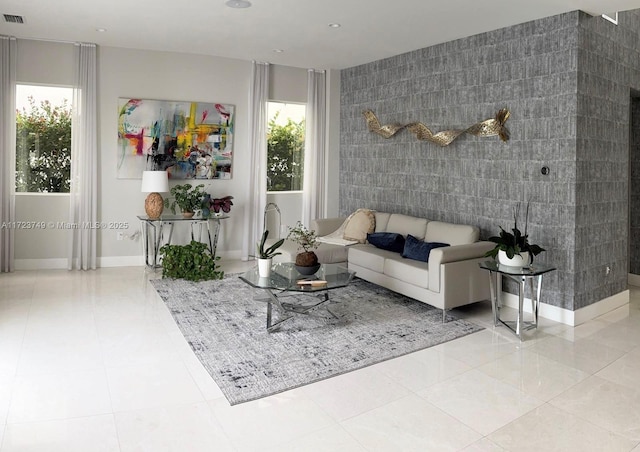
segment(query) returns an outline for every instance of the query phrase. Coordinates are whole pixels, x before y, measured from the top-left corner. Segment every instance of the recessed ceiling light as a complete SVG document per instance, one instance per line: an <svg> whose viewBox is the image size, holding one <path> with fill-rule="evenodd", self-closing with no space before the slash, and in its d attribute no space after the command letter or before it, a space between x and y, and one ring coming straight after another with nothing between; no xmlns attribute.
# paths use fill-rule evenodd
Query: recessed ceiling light
<svg viewBox="0 0 640 452"><path fill-rule="evenodd" d="M282 49L273 49L273 52L276 53L282 53L285 51Z"/></svg>
<svg viewBox="0 0 640 452"><path fill-rule="evenodd" d="M229 7L234 8L247 8L251 6L250 2L246 0L229 0L224 3Z"/></svg>
<svg viewBox="0 0 640 452"><path fill-rule="evenodd" d="M337 23L330 23L327 25L331 28L340 28L341 26L341 24Z"/></svg>
<svg viewBox="0 0 640 452"><path fill-rule="evenodd" d="M105 28L96 28L96 31L99 32L105 32L108 30Z"/></svg>

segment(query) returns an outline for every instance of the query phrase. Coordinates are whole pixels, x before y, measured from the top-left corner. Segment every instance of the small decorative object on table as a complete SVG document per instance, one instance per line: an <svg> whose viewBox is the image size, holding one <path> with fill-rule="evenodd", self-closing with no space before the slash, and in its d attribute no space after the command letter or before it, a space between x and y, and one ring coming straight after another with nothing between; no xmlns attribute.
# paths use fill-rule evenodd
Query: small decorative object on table
<svg viewBox="0 0 640 452"><path fill-rule="evenodd" d="M201 206L201 216L203 219L207 219L210 217L211 213L210 204L211 206L211 195L207 193L205 193L202 199Z"/></svg>
<svg viewBox="0 0 640 452"><path fill-rule="evenodd" d="M326 280L311 280L303 279L297 281L296 284L300 286L321 287L328 285Z"/></svg>
<svg viewBox="0 0 640 452"><path fill-rule="evenodd" d="M275 251L284 243L284 239L282 239L265 249L265 244L268 237L269 231L265 230L262 235L261 240L257 245L258 263L259 277L270 277L272 258L277 255L282 253Z"/></svg>
<svg viewBox="0 0 640 452"><path fill-rule="evenodd" d="M527 230L529 210L529 201L526 206L525 223L524 233L518 229L518 219L520 211L520 202L514 210L514 226L509 233L500 226L500 235L491 237L487 240L496 243L496 247L485 254L486 257L498 258L498 262L503 265L522 268L533 264L533 258L545 250L538 245L529 243L528 238Z"/></svg>
<svg viewBox="0 0 640 452"><path fill-rule="evenodd" d="M315 231L307 229L299 220L294 227L289 229L289 233L287 238L297 243L300 251L296 256L295 266L298 272L304 275L311 275L316 273L320 267L317 256L313 250L318 247L317 237Z"/></svg>
<svg viewBox="0 0 640 452"><path fill-rule="evenodd" d="M226 196L222 198L215 198L211 200L210 208L215 214L219 214L222 210L222 213L229 213L233 204L232 200L234 196Z"/></svg>
<svg viewBox="0 0 640 452"><path fill-rule="evenodd" d="M223 216L225 214L229 213L233 204L232 200L234 196L226 196L222 198L212 198L210 194L205 193L203 198L201 207L202 211L202 218L209 218L210 216L217 217Z"/></svg>
<svg viewBox="0 0 640 452"><path fill-rule="evenodd" d="M164 205L170 209L174 215L176 212L176 205L180 208L184 216L188 218L193 216L196 211L202 209L202 201L205 195L203 183L194 187L190 184L185 184L181 185L176 185L169 191L174 198L170 203L169 199L164 199Z"/></svg>

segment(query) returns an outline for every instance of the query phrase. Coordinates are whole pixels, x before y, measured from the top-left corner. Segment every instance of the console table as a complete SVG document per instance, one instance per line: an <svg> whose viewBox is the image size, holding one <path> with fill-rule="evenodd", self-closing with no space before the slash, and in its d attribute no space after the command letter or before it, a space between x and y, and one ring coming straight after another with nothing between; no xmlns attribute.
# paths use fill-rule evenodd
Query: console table
<svg viewBox="0 0 640 452"><path fill-rule="evenodd" d="M162 240L164 231L168 229L168 236L166 244L170 244L173 232L173 226L177 223L185 223L191 225L191 239L195 241L195 227L198 226L198 241L202 241L202 235L203 229L206 229L209 250L214 258L216 253L218 237L222 220L230 218L230 215L222 215L212 216L208 218L196 217L189 218L179 215L162 215L161 218L154 220L145 215L136 217L142 222L143 244L145 259L145 264L149 267L154 268L158 268L158 255ZM150 244L153 249L153 258L150 257Z"/></svg>
<svg viewBox="0 0 640 452"><path fill-rule="evenodd" d="M533 265L521 268L517 267L512 267L500 264L495 260L481 262L479 267L490 272L490 284L492 308L494 322L494 326L498 326L500 322L508 328L522 341L522 331L538 327L538 314L543 275L555 270L555 267L546 265ZM499 279L498 276L510 279L518 283L518 294L519 300L517 318L515 321L502 320L500 316L501 303L499 292L501 289L498 284ZM523 304L527 280L530 285L532 312L532 321L525 321L523 314ZM534 280L536 286L534 291Z"/></svg>

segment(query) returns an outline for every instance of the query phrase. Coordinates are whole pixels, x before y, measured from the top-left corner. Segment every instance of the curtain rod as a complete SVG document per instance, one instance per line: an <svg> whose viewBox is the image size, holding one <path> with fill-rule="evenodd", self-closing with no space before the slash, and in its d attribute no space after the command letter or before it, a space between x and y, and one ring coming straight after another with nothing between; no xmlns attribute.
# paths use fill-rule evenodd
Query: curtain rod
<svg viewBox="0 0 640 452"><path fill-rule="evenodd" d="M63 40L47 38L24 38L13 36L7 36L7 37L19 40L29 40L46 42L66 44L80 45L81 44L91 44L96 45L98 44L88 42Z"/></svg>

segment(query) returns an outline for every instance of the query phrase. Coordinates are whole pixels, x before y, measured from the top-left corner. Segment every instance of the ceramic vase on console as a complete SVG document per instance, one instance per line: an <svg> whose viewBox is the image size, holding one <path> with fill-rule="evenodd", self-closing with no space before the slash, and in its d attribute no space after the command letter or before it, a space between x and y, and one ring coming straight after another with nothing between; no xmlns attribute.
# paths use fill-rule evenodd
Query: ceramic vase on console
<svg viewBox="0 0 640 452"><path fill-rule="evenodd" d="M519 254L515 254L512 259L508 257L505 251L500 250L498 253L498 262L502 265L519 268L521 268L529 266L531 262L531 256L529 252L523 252Z"/></svg>

